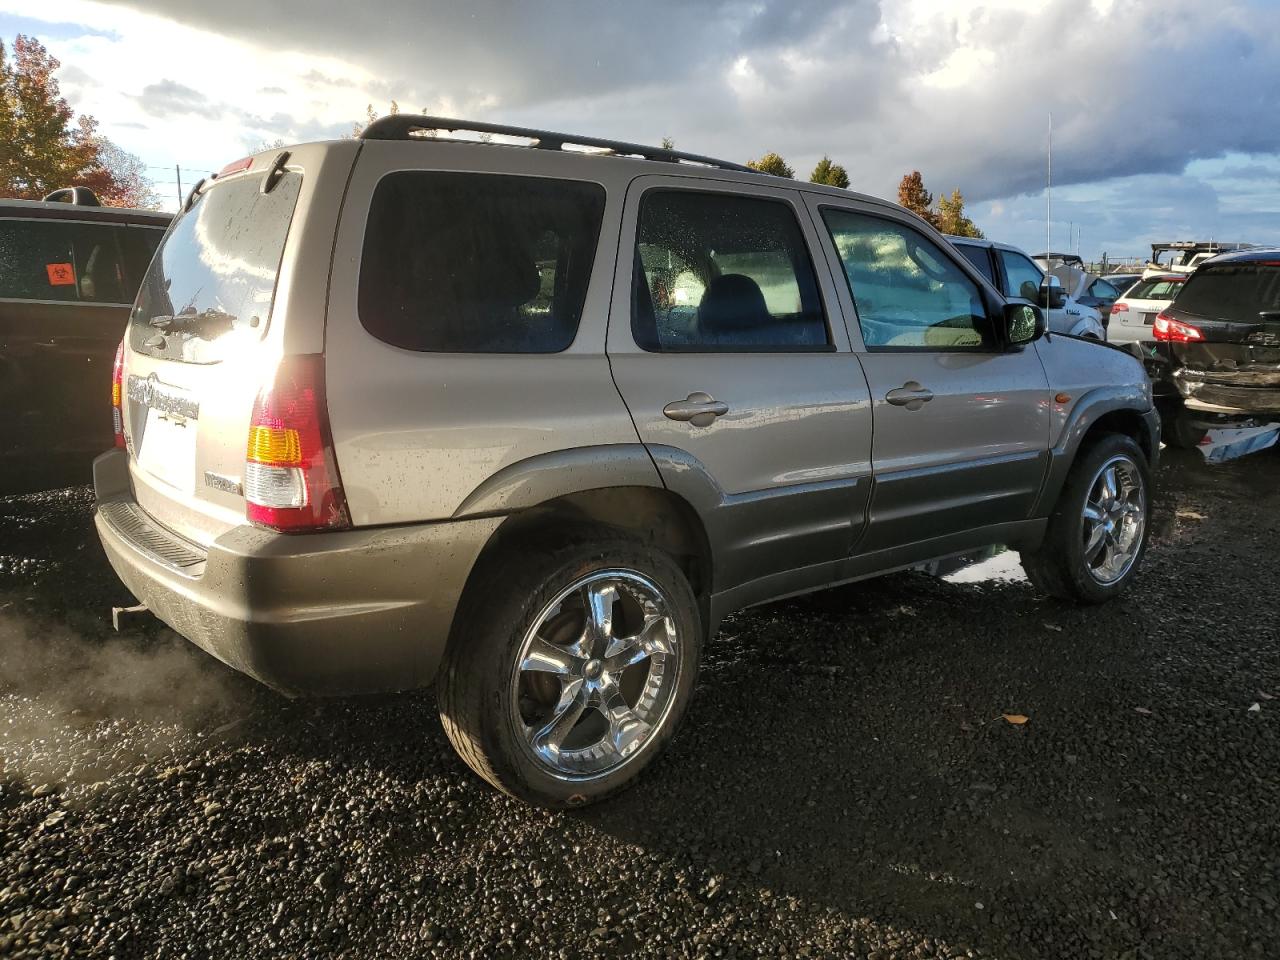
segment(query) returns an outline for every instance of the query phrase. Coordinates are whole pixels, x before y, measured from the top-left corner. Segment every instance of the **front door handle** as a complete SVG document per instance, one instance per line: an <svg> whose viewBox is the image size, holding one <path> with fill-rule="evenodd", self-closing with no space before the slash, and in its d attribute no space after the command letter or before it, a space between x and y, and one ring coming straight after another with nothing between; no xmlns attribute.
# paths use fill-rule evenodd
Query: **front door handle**
<svg viewBox="0 0 1280 960"><path fill-rule="evenodd" d="M925 403L933 399L934 394L929 390L916 381L912 380L905 383L902 387L893 389L886 394L885 399L889 404L905 407L909 411L919 410Z"/></svg>
<svg viewBox="0 0 1280 960"><path fill-rule="evenodd" d="M710 395L703 392L693 392L684 400L674 401L664 405L663 414L671 420L688 422L697 427L709 426L718 417L727 413L729 408L727 403L714 400Z"/></svg>

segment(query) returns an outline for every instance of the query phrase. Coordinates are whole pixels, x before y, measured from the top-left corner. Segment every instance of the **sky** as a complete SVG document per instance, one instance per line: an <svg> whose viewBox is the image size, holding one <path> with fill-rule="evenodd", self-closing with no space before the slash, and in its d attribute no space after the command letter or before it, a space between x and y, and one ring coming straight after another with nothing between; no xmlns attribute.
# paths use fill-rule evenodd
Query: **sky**
<svg viewBox="0 0 1280 960"><path fill-rule="evenodd" d="M263 145L347 135L369 106L384 114L394 99L402 109L654 143L671 136L679 149L742 161L776 150L804 177L823 153L847 167L854 190L893 199L902 174L918 168L933 193L961 189L970 215L988 235L1038 253L1046 244L1047 118L1053 116L1053 249L1078 248L1087 258L1141 256L1153 241L1208 238L1280 244L1280 0L528 0L363 0L131 0L127 2L0 0L0 38L34 34L63 63L57 78L74 109L97 117L103 133L143 161L163 203L176 205L175 163L187 183Z"/></svg>

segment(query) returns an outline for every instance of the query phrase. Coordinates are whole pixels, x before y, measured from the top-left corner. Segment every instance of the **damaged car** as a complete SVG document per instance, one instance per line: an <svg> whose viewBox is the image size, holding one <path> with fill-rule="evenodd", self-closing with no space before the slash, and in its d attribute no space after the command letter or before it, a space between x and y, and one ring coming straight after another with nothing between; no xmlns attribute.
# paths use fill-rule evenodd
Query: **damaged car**
<svg viewBox="0 0 1280 960"><path fill-rule="evenodd" d="M1201 264L1185 282L1172 303L1154 318L1152 332L1155 342L1145 360L1157 394L1166 406L1166 441L1176 446L1195 446L1212 427L1259 424L1280 419L1280 249L1255 249L1221 255Z"/></svg>

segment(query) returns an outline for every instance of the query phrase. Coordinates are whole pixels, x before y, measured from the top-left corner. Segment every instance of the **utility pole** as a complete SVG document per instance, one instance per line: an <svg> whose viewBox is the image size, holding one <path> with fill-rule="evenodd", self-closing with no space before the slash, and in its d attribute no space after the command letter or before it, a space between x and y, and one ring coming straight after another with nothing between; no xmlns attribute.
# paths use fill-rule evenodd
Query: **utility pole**
<svg viewBox="0 0 1280 960"><path fill-rule="evenodd" d="M180 213L183 203L183 197L180 164L175 164L175 168L177 188L177 202L178 210Z"/></svg>

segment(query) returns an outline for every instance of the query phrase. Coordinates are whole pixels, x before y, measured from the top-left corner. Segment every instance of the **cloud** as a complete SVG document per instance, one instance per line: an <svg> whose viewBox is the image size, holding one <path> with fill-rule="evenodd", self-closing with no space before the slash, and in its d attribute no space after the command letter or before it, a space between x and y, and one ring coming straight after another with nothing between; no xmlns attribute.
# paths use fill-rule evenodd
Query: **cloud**
<svg viewBox="0 0 1280 960"><path fill-rule="evenodd" d="M207 115L217 112L219 108L214 108L206 95L195 89L169 79L165 79L160 82L146 85L137 99L145 112L155 117L165 118L177 115L200 113Z"/></svg>
<svg viewBox="0 0 1280 960"><path fill-rule="evenodd" d="M1272 0L1044 0L1036 6L1019 0L655 0L644 5L566 0L551 4L512 4L504 0L373 0L354 18L345 0L221 0L126 0L109 6L89 0L63 0L62 15L81 23L111 23L119 42L93 37L59 42L58 56L136 97L139 116L128 116L110 89L83 91L103 125L165 116L165 136L220 163L260 140L343 134L370 104L383 113L393 98L405 109L652 142L671 135L682 148L741 161L776 149L803 175L824 153L848 167L855 190L891 197L903 172L919 168L935 193L958 187L973 204L1043 191L1047 116L1053 111L1055 184L1127 184L1134 176L1181 176L1190 167L1232 153L1264 166L1280 152L1280 125L1267 122L1280 91L1280 13ZM182 50L181 75L147 55L151 49ZM1206 171L1196 178L1217 185L1221 175ZM1231 205L1234 192L1219 193L1216 203Z"/></svg>

